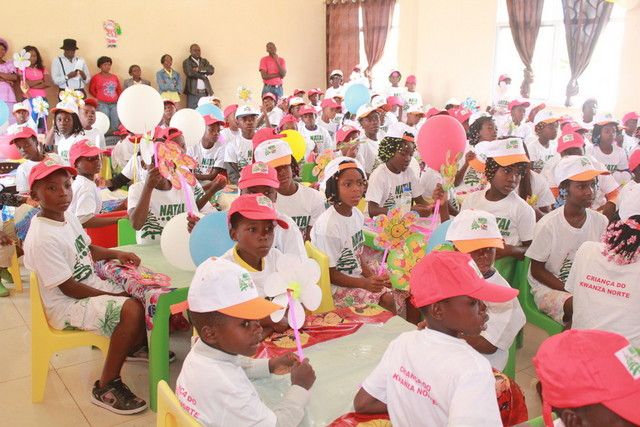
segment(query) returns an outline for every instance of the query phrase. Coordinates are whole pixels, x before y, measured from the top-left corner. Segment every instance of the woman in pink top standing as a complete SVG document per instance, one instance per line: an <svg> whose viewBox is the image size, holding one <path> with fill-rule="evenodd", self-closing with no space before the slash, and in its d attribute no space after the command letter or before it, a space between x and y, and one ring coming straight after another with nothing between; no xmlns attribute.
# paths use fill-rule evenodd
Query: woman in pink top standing
<svg viewBox="0 0 640 427"><path fill-rule="evenodd" d="M33 103L33 98L40 97L47 99L46 89L51 87L52 83L50 75L44 66L39 50L35 46L27 45L23 49L30 54L30 66L25 69L25 77L26 83L29 88L26 94L31 108L31 115L33 120L37 123L39 132L44 133L44 121L47 117L38 117L38 114L34 112Z"/></svg>
<svg viewBox="0 0 640 427"><path fill-rule="evenodd" d="M0 99L6 103L10 112L11 112L16 101L13 84L18 84L19 79L12 61L6 61L4 58L8 51L8 42L4 39L0 38ZM9 115L9 125L15 122L13 115Z"/></svg>

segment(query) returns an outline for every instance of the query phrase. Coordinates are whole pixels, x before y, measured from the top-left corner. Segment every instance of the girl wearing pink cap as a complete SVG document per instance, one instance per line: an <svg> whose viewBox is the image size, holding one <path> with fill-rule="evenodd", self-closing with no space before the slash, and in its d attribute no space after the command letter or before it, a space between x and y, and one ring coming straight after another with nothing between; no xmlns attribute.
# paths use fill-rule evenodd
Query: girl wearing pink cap
<svg viewBox="0 0 640 427"><path fill-rule="evenodd" d="M409 75L406 79L405 85L408 90L402 94L404 104L403 109L405 112L412 106L416 106L421 107L423 104L422 97L420 93L416 91L416 87L417 81L415 75Z"/></svg>

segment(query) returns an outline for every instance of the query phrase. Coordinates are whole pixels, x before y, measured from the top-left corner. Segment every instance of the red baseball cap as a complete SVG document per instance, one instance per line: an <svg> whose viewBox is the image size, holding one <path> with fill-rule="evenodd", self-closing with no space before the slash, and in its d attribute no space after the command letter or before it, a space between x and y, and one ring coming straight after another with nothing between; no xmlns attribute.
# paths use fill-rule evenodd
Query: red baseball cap
<svg viewBox="0 0 640 427"><path fill-rule="evenodd" d="M98 106L98 102L96 99L92 98L88 98L84 100L84 104L87 105L93 106L95 108L99 107Z"/></svg>
<svg viewBox="0 0 640 427"><path fill-rule="evenodd" d="M501 82L508 79L509 80L511 80L511 77L505 74L503 74L499 76L498 81L499 82Z"/></svg>
<svg viewBox="0 0 640 427"><path fill-rule="evenodd" d="M223 113L225 118L229 117L231 115L235 115L235 113L238 108L238 104L231 104L225 108Z"/></svg>
<svg viewBox="0 0 640 427"><path fill-rule="evenodd" d="M458 120L461 124L467 121L470 117L472 113L472 111L468 109L461 107L455 107L457 108L452 108L448 110L447 111L450 115Z"/></svg>
<svg viewBox="0 0 640 427"><path fill-rule="evenodd" d="M222 124L226 123L222 120L219 120L218 118L213 115L209 114L211 115L206 115L203 117L205 122L206 127L207 126L218 123Z"/></svg>
<svg viewBox="0 0 640 427"><path fill-rule="evenodd" d="M77 172L75 168L58 163L55 159L48 157L46 158L33 167L29 175L29 187L32 188L35 181L42 179L54 172L58 170L63 169L69 172L72 176L76 176Z"/></svg>
<svg viewBox="0 0 640 427"><path fill-rule="evenodd" d="M390 107L396 106L400 106L404 105L404 103L402 99L400 97L396 96L388 96L386 100L386 104Z"/></svg>
<svg viewBox="0 0 640 427"><path fill-rule="evenodd" d="M279 127L282 128L284 124L289 123L298 123L298 119L294 116L291 114L286 114L281 120L279 124Z"/></svg>
<svg viewBox="0 0 640 427"><path fill-rule="evenodd" d="M5 141L10 144L13 144L16 139L26 138L37 137L36 133L32 128L25 126L19 132L11 134L6 135L5 137Z"/></svg>
<svg viewBox="0 0 640 427"><path fill-rule="evenodd" d="M410 290L413 306L420 308L455 296L468 296L479 300L498 303L510 301L518 295L518 290L500 285L493 284L483 279L470 255L461 252L433 251L420 260L412 270L410 277Z"/></svg>
<svg viewBox="0 0 640 427"><path fill-rule="evenodd" d="M336 135L336 141L337 143L344 142L349 135L355 132L358 134L361 132L356 128L355 127L346 125L337 130Z"/></svg>
<svg viewBox="0 0 640 427"><path fill-rule="evenodd" d="M436 115L445 114L449 114L447 110L442 110L435 107L431 107L426 113L426 118L428 119Z"/></svg>
<svg viewBox="0 0 640 427"><path fill-rule="evenodd" d="M309 96L316 94L320 95L325 93L320 89L318 88L311 88L307 93L308 97Z"/></svg>
<svg viewBox="0 0 640 427"><path fill-rule="evenodd" d="M277 99L276 95L270 92L266 92L266 93L262 95L262 99L269 98L274 99L272 100L277 101Z"/></svg>
<svg viewBox="0 0 640 427"><path fill-rule="evenodd" d="M314 114L314 116L317 112L313 106L307 105L305 105L300 108L299 112L298 112L300 116L307 114Z"/></svg>
<svg viewBox="0 0 640 427"><path fill-rule="evenodd" d="M71 165L75 167L75 164L78 159L82 157L93 157L105 153L105 150L100 149L100 148L90 144L89 140L83 139L73 144L69 152L69 161Z"/></svg>
<svg viewBox="0 0 640 427"><path fill-rule="evenodd" d="M636 149L630 154L628 163L629 171L633 172L640 164L640 149Z"/></svg>
<svg viewBox="0 0 640 427"><path fill-rule="evenodd" d="M624 419L636 425L640 425L640 373L637 368L640 364L640 351L632 347L628 340L622 336L611 332L595 330L579 330L571 329L548 338L540 346L533 360L537 375L542 387L543 415L546 426L552 427L551 408L576 408L596 404L601 404Z"/></svg>
<svg viewBox="0 0 640 427"><path fill-rule="evenodd" d="M640 119L640 115L638 113L634 112L629 112L624 115L621 122L622 122L623 126L627 121L632 120L636 120Z"/></svg>
<svg viewBox="0 0 640 427"><path fill-rule="evenodd" d="M227 218L229 222L233 214L237 212L246 218L256 220L272 220L277 222L283 229L288 229L288 224L278 213L275 209L272 201L267 197L262 194L242 194L232 202L229 209Z"/></svg>
<svg viewBox="0 0 640 427"><path fill-rule="evenodd" d="M263 162L257 162L246 166L241 170L238 185L239 189L243 190L250 187L263 185L278 189L280 185L278 178L276 169Z"/></svg>
<svg viewBox="0 0 640 427"><path fill-rule="evenodd" d="M322 100L321 105L320 103L321 108L332 108L341 109L341 105L338 103L332 98L326 98Z"/></svg>
<svg viewBox="0 0 640 427"><path fill-rule="evenodd" d="M530 106L530 102L525 100L521 100L515 99L508 104L508 108L510 112L514 107L520 106L524 106L526 108L528 108Z"/></svg>
<svg viewBox="0 0 640 427"><path fill-rule="evenodd" d="M177 136L183 135L182 131L174 127L170 127L166 128L155 128L157 129L157 133L158 134L154 135L154 139L160 139L164 138L166 141L170 141L174 140Z"/></svg>
<svg viewBox="0 0 640 427"><path fill-rule="evenodd" d="M588 132L588 129L587 129L576 122L567 122L561 125L561 129L563 133L575 133L584 132L584 133Z"/></svg>
<svg viewBox="0 0 640 427"><path fill-rule="evenodd" d="M286 137L286 134L278 133L275 128L266 127L256 131L252 140L254 150L259 145L263 142L268 140L279 139Z"/></svg>
<svg viewBox="0 0 640 427"><path fill-rule="evenodd" d="M584 140L582 136L577 133L571 132L569 133L563 133L558 140L557 151L559 154L570 148L584 148Z"/></svg>
<svg viewBox="0 0 640 427"><path fill-rule="evenodd" d="M306 91L302 89L298 88L296 89L294 89L293 94L295 96L299 95L297 94L302 94L302 95L306 94Z"/></svg>

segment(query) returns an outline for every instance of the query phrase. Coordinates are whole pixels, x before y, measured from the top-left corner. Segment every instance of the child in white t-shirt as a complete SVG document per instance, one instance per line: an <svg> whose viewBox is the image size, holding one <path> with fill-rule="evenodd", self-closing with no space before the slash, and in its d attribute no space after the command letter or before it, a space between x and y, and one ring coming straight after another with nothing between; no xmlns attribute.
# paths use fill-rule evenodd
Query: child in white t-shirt
<svg viewBox="0 0 640 427"><path fill-rule="evenodd" d="M6 133L10 135L21 131L26 128L29 128L37 132L36 125L35 121L31 117L30 112L27 101L23 102L18 102L13 105L13 115L16 121L16 122L8 126Z"/></svg>
<svg viewBox="0 0 640 427"><path fill-rule="evenodd" d="M315 189L300 184L293 179L295 170L296 176L298 167L296 162L292 155L290 146L282 139L264 141L255 148L255 160L266 163L277 170L279 183L278 196L275 205L278 211L289 216L294 220L301 232L304 240L309 240L310 232L320 214L325 211L325 201L323 195Z"/></svg>
<svg viewBox="0 0 640 427"><path fill-rule="evenodd" d="M338 157L327 165L324 172L324 184L326 197L331 206L319 218L311 233L311 242L329 257L330 276L334 301L337 306L349 306L365 304L378 304L395 313L396 311L393 293L390 287L388 274L375 274L360 258L361 250L364 244L363 228L364 224L364 217L357 207L363 195L366 184L364 171L356 160L346 157Z"/></svg>
<svg viewBox="0 0 640 427"><path fill-rule="evenodd" d="M623 142L622 146L628 156L635 150L639 147L640 139L636 136L636 132L638 128L638 119L640 119L640 115L635 112L629 112L624 115L621 121L623 129Z"/></svg>
<svg viewBox="0 0 640 427"><path fill-rule="evenodd" d="M316 124L316 110L311 106L303 105L299 111L301 122L298 126L298 131L304 136L306 143L305 156L307 156L313 151L316 153L321 153L326 150L335 150L335 144L333 139L326 129Z"/></svg>
<svg viewBox="0 0 640 427"><path fill-rule="evenodd" d="M200 181L202 185L206 185L215 179L218 174L224 171L224 160L225 148L224 141L220 141L220 132L221 126L224 122L211 115L206 115L204 118L207 127L199 145L191 147L190 154L197 163L197 166L194 172L196 178Z"/></svg>
<svg viewBox="0 0 640 427"><path fill-rule="evenodd" d="M238 123L235 117L235 113L238 108L238 104L231 104L225 108L223 113L225 122L225 127L222 129L220 134L223 141L225 142L233 140L236 136L240 134Z"/></svg>
<svg viewBox="0 0 640 427"><path fill-rule="evenodd" d="M79 329L110 337L111 342L100 379L93 384L91 402L121 415L138 413L146 409L146 402L133 394L121 380L120 371L127 356L135 353L146 344L146 332L143 306L125 292L123 288L113 282L100 279L94 271L93 263L97 261L116 259L125 265L138 266L141 261L135 254L98 247L92 244L76 217L67 210L72 198L72 176L76 174L75 169L57 163L51 159L45 159L32 169L29 179L32 199L39 202L42 210L32 221L24 243L24 265L36 274L48 323L57 330Z"/></svg>
<svg viewBox="0 0 640 427"><path fill-rule="evenodd" d="M343 72L338 69L332 71L329 75L329 81L330 85L327 89L325 93L325 99L333 99L338 95L343 96L344 88L342 85L343 81Z"/></svg>
<svg viewBox="0 0 640 427"><path fill-rule="evenodd" d="M79 111L79 118L84 130L84 138L90 141L91 144L103 149L106 147L105 135L98 128L93 127L96 121L96 111L98 104L98 100L91 98L84 100L84 105L80 106Z"/></svg>
<svg viewBox="0 0 640 427"><path fill-rule="evenodd" d="M560 323L568 323L571 319L572 307L571 294L565 291L565 283L574 262L576 251L584 241L597 241L606 229L608 221L605 216L589 208L594 200L596 177L607 172L596 168L586 156L566 156L556 166L556 181L560 189L560 198L564 201L564 205L544 216L536 226L533 241L525 254L531 259L529 279L533 296L538 308Z"/></svg>
<svg viewBox="0 0 640 427"><path fill-rule="evenodd" d="M404 101L403 110L406 112L410 107L415 106L422 107L423 105L422 97L420 93L416 91L417 80L415 75L410 75L406 77L405 85L407 89L402 95L403 101Z"/></svg>
<svg viewBox="0 0 640 427"><path fill-rule="evenodd" d="M523 138L525 141L534 136L531 133L531 128L525 122L525 114L526 110L530 105L529 101L515 99L508 104L509 114L508 116L499 116L500 121L497 125L498 131L498 137L508 137L513 136Z"/></svg>
<svg viewBox="0 0 640 427"><path fill-rule="evenodd" d="M509 288L509 284L494 267L496 250L504 247L502 236L498 228L495 216L485 211L471 209L460 212L452 221L447 231L446 240L451 241L458 251L469 254L484 277L488 282ZM463 337L471 346L486 357L494 369L502 371L507 363L509 349L518 333L526 322L524 313L517 299L502 303L486 303L488 318L486 328L477 336Z"/></svg>
<svg viewBox="0 0 640 427"><path fill-rule="evenodd" d="M617 145L615 140L618 122L608 117L599 117L594 124L592 134L592 147L586 148L587 155L591 156L603 164L620 185L628 182L631 178L627 171L628 167L628 160L625 151Z"/></svg>
<svg viewBox="0 0 640 427"><path fill-rule="evenodd" d="M638 255L640 254L640 186L635 185L629 192L627 196L620 204L620 221L613 223L604 234L601 241L585 241L578 250L566 284L566 291L573 293L573 306L572 329L596 329L619 333L627 338L633 346L640 347L640 293L638 287L638 277L640 277L640 264Z"/></svg>
<svg viewBox="0 0 640 427"><path fill-rule="evenodd" d="M188 293L189 317L200 337L185 359L176 383L176 394L183 408L202 425L208 427L239 426L279 426L292 427L301 424L305 413L304 409L310 398L310 389L315 380L315 374L307 359L300 362L292 352L270 359L253 357L263 334L259 320L282 308L278 305L259 297L256 287L247 271L227 260L210 258L204 261L196 271ZM267 378L272 373L282 373L291 371L291 386L284 395L281 402L271 409L261 400L250 379Z"/></svg>
<svg viewBox="0 0 640 427"><path fill-rule="evenodd" d="M326 98L322 100L320 105L321 109L321 115L317 121L317 125L327 130L332 138L335 138L336 133L339 126L339 124L334 121L340 109L340 105L331 98Z"/></svg>
<svg viewBox="0 0 640 427"><path fill-rule="evenodd" d="M253 146L252 139L256 131L256 125L259 112L250 105L245 105L237 108L235 112L235 118L237 121L240 129L240 133L230 140L225 140L225 153L224 158L225 166L229 180L233 184L237 184L240 171L246 165L252 163L253 159Z"/></svg>
<svg viewBox="0 0 640 427"><path fill-rule="evenodd" d="M470 194L464 199L461 210L470 209L484 210L496 216L498 226L505 241L504 249L497 250L497 258L511 256L522 260L526 249L532 241L535 224L535 211L516 192L529 160L526 156L522 140L517 138L492 141L483 152L487 156L484 173L490 184L488 190L478 191Z"/></svg>
<svg viewBox="0 0 640 427"><path fill-rule="evenodd" d="M367 175L371 174L377 164L377 160L379 144L378 134L380 129L380 114L376 108L369 103L360 107L357 112L356 118L362 129L362 133L361 138L363 142L359 149L358 155L357 159L363 166Z"/></svg>
<svg viewBox="0 0 640 427"><path fill-rule="evenodd" d="M495 380L489 362L459 336L472 337L480 335L488 319L485 301L503 303L513 300L518 293L515 289L490 283L480 276L469 255L458 252L430 252L412 270L410 281L412 300L426 318L427 329L403 333L390 343L380 362L363 383L354 400L355 411L359 413L389 413L392 425L401 426L502 426L495 391Z"/></svg>
<svg viewBox="0 0 640 427"><path fill-rule="evenodd" d="M395 97L402 98L405 92L405 88L401 87L399 83L400 83L402 76L399 70L394 70L389 74L388 78L390 85L386 90L385 94L385 98L391 97Z"/></svg>
<svg viewBox="0 0 640 427"><path fill-rule="evenodd" d="M23 194L28 193L29 189L28 180L30 172L34 166L45 158L42 148L38 142L36 132L32 129L27 127L16 133L8 135L6 143L10 144L14 144L20 153L26 159L17 167L15 177L16 189L18 193Z"/></svg>
<svg viewBox="0 0 640 427"><path fill-rule="evenodd" d="M532 164L532 169L537 172L541 172L544 165L547 161L556 155L556 146L555 139L557 138L560 118L554 115L548 110L544 110L537 113L533 122L535 135L526 141L528 154Z"/></svg>
<svg viewBox="0 0 640 427"><path fill-rule="evenodd" d="M284 115L284 113L280 108L276 106L277 99L275 95L270 92L266 92L262 97L261 116L258 118L257 127L269 127L273 128L277 127L281 120Z"/></svg>
<svg viewBox="0 0 640 427"><path fill-rule="evenodd" d="M54 117L54 126L50 129L45 138L45 147L51 147L55 145L57 153L65 164L69 164L69 150L74 143L84 138L84 132L78 114L78 108L76 104L72 102L60 102L51 111Z"/></svg>

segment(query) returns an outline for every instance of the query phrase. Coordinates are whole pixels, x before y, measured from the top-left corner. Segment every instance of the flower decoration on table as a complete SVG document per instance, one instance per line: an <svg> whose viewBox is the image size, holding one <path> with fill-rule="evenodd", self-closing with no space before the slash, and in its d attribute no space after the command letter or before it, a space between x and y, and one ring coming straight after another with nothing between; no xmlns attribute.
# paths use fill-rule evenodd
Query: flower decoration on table
<svg viewBox="0 0 640 427"><path fill-rule="evenodd" d="M24 48L19 52L14 53L13 58L13 63L16 69L20 70L22 78L21 83L21 88L24 94L27 92L29 88L26 84L25 75L25 69L30 66L30 52L27 52Z"/></svg>
<svg viewBox="0 0 640 427"><path fill-rule="evenodd" d="M192 171L197 165L193 158L183 153L181 147L176 143L169 141L162 143L156 143L156 158L157 166L161 175L165 178L169 180L174 188L179 189L183 188L184 183L192 187L196 185L197 181Z"/></svg>
<svg viewBox="0 0 640 427"><path fill-rule="evenodd" d="M252 91L248 88L245 86L241 86L237 89L237 93L238 99L239 99L246 103L248 103L252 98Z"/></svg>
<svg viewBox="0 0 640 427"><path fill-rule="evenodd" d="M410 273L413 268L426 254L426 249L427 243L424 235L417 233L413 233L406 239L405 243L402 247L391 252L388 259L388 267L390 271L390 280L393 287L400 290L409 291L409 281Z"/></svg>
<svg viewBox="0 0 640 427"><path fill-rule="evenodd" d="M322 291L317 284L321 274L320 268L315 261L292 254L284 254L276 264L276 270L267 277L264 290L267 297L273 297L273 302L282 306L286 307L271 314L271 319L275 322L280 322L288 308L287 320L294 332L299 360L304 360L299 330L305 324L305 309L312 311L318 308L322 299Z"/></svg>
<svg viewBox="0 0 640 427"><path fill-rule="evenodd" d="M312 174L320 180L324 179L323 178L323 174L324 170L328 163L336 157L336 153L330 149L326 149L317 155L314 160L316 164L312 170Z"/></svg>
<svg viewBox="0 0 640 427"><path fill-rule="evenodd" d="M447 192L453 189L455 185L454 183L456 175L458 172L458 166L463 154L460 151L456 156L452 156L450 151L447 151L446 157L447 159L440 169L440 173L443 179L442 188Z"/></svg>
<svg viewBox="0 0 640 427"><path fill-rule="evenodd" d="M61 102L66 103L74 103L78 106L84 106L84 95L82 92L69 88L67 88L59 93L59 98Z"/></svg>

